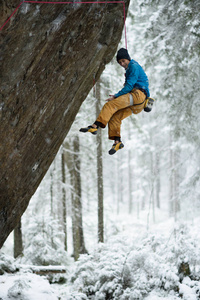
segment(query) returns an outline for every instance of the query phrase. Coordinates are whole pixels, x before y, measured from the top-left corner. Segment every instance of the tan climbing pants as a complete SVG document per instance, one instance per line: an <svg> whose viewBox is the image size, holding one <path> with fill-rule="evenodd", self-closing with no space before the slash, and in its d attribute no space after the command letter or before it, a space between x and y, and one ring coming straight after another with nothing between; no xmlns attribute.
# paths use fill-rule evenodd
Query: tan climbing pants
<svg viewBox="0 0 200 300"><path fill-rule="evenodd" d="M115 137L121 137L121 133L120 132L122 120L126 118L132 114L132 113L137 114L141 112L143 110L145 103L146 96L143 92L137 89L133 89L130 93L126 94L107 102L103 107L96 121L100 123L100 127L105 128L108 123L108 133L109 139L114 140L115 140Z"/></svg>

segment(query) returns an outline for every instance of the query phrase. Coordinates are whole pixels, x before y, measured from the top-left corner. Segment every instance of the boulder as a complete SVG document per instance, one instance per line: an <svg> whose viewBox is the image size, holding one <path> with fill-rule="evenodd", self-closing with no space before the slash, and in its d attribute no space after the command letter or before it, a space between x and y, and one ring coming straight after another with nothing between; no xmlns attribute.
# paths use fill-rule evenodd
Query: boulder
<svg viewBox="0 0 200 300"><path fill-rule="evenodd" d="M95 3L42 4L36 3L22 3L13 16L1 31L0 42L1 51L0 64L0 78L1 82L0 95L0 164L1 168L0 177L0 248L9 234L15 227L26 208L30 200L55 157L58 150L66 136L82 103L93 86L93 77L97 81L105 67L115 54L122 34L124 19L123 3L99 4ZM2 0L0 6L0 13L1 27L17 6L16 1ZM126 0L126 12L130 1Z"/></svg>

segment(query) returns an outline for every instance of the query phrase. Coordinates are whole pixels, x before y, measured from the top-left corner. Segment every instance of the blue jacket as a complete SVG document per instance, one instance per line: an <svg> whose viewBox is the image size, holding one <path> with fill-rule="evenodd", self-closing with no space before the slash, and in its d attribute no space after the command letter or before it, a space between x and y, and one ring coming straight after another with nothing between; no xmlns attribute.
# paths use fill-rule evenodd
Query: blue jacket
<svg viewBox="0 0 200 300"><path fill-rule="evenodd" d="M115 97L116 98L120 96L131 92L133 88L140 88L145 89L147 93L147 97L151 96L150 95L149 88L149 83L148 78L142 67L135 61L132 59L128 65L125 76L126 76L125 83L124 87L117 93L114 95Z"/></svg>

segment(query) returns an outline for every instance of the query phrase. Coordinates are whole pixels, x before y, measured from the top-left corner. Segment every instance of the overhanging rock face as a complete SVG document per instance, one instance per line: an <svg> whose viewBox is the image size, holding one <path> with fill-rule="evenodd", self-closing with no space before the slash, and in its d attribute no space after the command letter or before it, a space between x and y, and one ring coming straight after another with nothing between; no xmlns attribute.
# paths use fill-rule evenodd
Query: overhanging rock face
<svg viewBox="0 0 200 300"><path fill-rule="evenodd" d="M13 230L27 206L31 197L37 188L49 167L71 126L80 106L92 87L94 73L97 80L104 69L105 65L110 61L115 53L122 34L123 24L123 3L101 4L31 4L23 3L13 17L6 25L1 32L1 47L0 70L1 87L0 94L0 226L0 248L9 234ZM1 22L4 22L17 6L16 1L3 0L0 5ZM129 1L125 3L127 9Z"/></svg>

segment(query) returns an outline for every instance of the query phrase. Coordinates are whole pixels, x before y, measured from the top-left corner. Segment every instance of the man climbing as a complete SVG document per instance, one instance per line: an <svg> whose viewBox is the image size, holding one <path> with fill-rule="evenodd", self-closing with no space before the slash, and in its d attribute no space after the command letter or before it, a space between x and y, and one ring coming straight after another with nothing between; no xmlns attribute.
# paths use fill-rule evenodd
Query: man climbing
<svg viewBox="0 0 200 300"><path fill-rule="evenodd" d="M103 107L96 121L91 125L85 128L80 129L81 132L89 132L96 136L98 127L105 128L108 123L108 131L109 139L114 140L114 144L108 153L111 155L115 153L120 149L122 149L124 146L121 140L120 129L122 120L126 118L132 114L132 113L137 114L141 112L147 105L148 101L148 97L150 96L148 78L143 69L137 62L130 58L128 51L124 48L121 48L117 53L116 59L119 64L126 70L125 77L125 83L123 88L117 93L113 95L106 99L107 103ZM150 107L153 103L153 99L149 98L151 100Z"/></svg>

